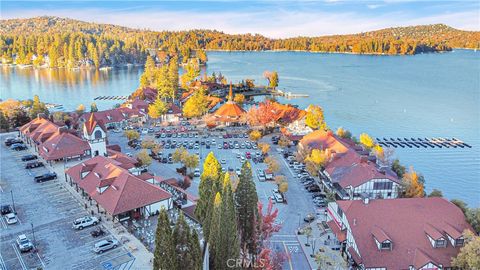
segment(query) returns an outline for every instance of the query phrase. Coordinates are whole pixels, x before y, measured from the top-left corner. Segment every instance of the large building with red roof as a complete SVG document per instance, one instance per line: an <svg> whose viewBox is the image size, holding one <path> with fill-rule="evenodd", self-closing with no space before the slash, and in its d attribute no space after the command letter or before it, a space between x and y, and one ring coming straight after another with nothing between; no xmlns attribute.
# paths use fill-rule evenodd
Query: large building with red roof
<svg viewBox="0 0 480 270"><path fill-rule="evenodd" d="M133 165L129 159L121 156L117 153L113 152L110 157L98 156L83 162L66 170L66 178L81 192L83 196L94 201L99 209L102 209L112 217L121 220L133 217L148 216L156 214L163 206L167 209L172 209L172 195L160 187L149 182L149 178L134 174Z"/></svg>
<svg viewBox="0 0 480 270"><path fill-rule="evenodd" d="M212 122L218 125L227 125L238 124L244 121L245 110L234 101L233 100L232 86L230 84L230 90L227 103L226 102L215 111L212 116L208 117L207 122Z"/></svg>
<svg viewBox="0 0 480 270"><path fill-rule="evenodd" d="M323 186L328 190L335 193L338 199L350 200L360 199L364 197L389 199L398 197L400 185L401 181L391 169L377 165L375 157L370 155L360 147L345 139L341 138L329 131L317 130L303 137L299 144L299 149L316 149L325 150L330 157L320 174Z"/></svg>
<svg viewBox="0 0 480 270"><path fill-rule="evenodd" d="M448 269L452 268L451 261L458 253L460 249L464 244L463 231L468 229L473 231L460 208L447 200L439 197L429 198L409 198L386 200L375 200L339 201L329 203L327 211L327 224L335 234L354 269L391 270L403 269L407 270Z"/></svg>
<svg viewBox="0 0 480 270"><path fill-rule="evenodd" d="M126 126L130 123L135 123L144 122L146 119L146 112L138 109L133 109L126 107L117 108L108 110L94 112L95 117L98 121L103 123L107 129L114 128L121 128ZM90 113L84 113L79 119L80 124L84 123L90 118Z"/></svg>
<svg viewBox="0 0 480 270"><path fill-rule="evenodd" d="M77 136L74 131L69 130L65 127L58 126L44 117L39 116L20 128L20 135L26 143L33 147L43 159L49 162L54 161L65 160L88 157L91 155L91 148L87 141L84 140Z"/></svg>

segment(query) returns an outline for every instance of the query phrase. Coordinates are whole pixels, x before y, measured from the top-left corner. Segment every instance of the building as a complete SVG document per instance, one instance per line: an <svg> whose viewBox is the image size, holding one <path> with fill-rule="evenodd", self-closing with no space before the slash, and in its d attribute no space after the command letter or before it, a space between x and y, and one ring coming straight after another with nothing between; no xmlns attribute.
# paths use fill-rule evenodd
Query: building
<svg viewBox="0 0 480 270"><path fill-rule="evenodd" d="M462 232L467 229L473 231L471 227L467 222L461 209L452 203L442 198L436 197L429 198L408 198L387 200L339 201L329 203L327 211L327 224L335 234L354 269L388 270L393 269L417 270L438 269L451 269L451 259L457 255L464 242Z"/></svg>
<svg viewBox="0 0 480 270"><path fill-rule="evenodd" d="M228 101L221 106L209 117L208 116L207 122L213 123L216 125L228 125L226 126L238 124L245 122L244 118L245 110L235 102L233 100L233 96L232 87L230 84L230 89L229 94Z"/></svg>
<svg viewBox="0 0 480 270"><path fill-rule="evenodd" d="M83 130L83 137L88 143L90 147L92 157L100 155L106 156L107 152L106 142L107 134L107 130L103 122L97 120L94 113L90 113L89 119L84 123Z"/></svg>
<svg viewBox="0 0 480 270"><path fill-rule="evenodd" d="M398 197L401 180L397 176L391 169L377 165L375 157L371 155L361 147L346 139L341 138L329 131L317 130L303 137L299 144L300 151L306 149L318 149L325 150L330 157L320 174L321 184L327 191L336 193L337 199L348 200L355 200L364 197L389 199Z"/></svg>
<svg viewBox="0 0 480 270"><path fill-rule="evenodd" d="M98 121L103 123L107 129L120 129L129 125L133 123L142 123L146 121L146 113L138 109L133 109L126 107L117 108L103 111L94 112L95 118ZM84 113L79 119L80 124L85 123L89 119L90 115L89 113Z"/></svg>
<svg viewBox="0 0 480 270"><path fill-rule="evenodd" d="M132 218L138 218L142 216L150 216L156 214L163 207L170 210L172 207L172 195L167 192L158 186L150 183L138 175L133 174L133 165L127 158L119 156L115 153L117 156L113 157L97 156L81 163L66 170L66 178L83 196L89 200L91 204L95 203L99 211L104 211L111 217L120 221Z"/></svg>
<svg viewBox="0 0 480 270"><path fill-rule="evenodd" d="M91 156L91 148L87 141L82 139L76 135L75 131L69 130L64 126L62 127L55 124L42 116L39 116L23 126L19 128L20 137L37 152L42 158L48 162L57 161L65 161L73 159L82 159L82 158Z"/></svg>

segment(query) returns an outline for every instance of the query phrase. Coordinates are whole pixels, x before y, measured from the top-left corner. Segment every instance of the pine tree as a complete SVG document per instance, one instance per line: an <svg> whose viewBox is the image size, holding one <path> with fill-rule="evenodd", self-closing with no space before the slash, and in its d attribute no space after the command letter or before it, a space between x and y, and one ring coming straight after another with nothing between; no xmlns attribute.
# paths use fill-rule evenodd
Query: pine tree
<svg viewBox="0 0 480 270"><path fill-rule="evenodd" d="M253 181L251 167L250 163L247 160L242 166L241 173L239 182L235 192L236 210L238 218L238 223L240 238L241 249L246 253L255 254L256 250L256 245L255 241L256 229L257 208L258 198L255 185Z"/></svg>
<svg viewBox="0 0 480 270"><path fill-rule="evenodd" d="M8 131L9 127L9 125L8 121L3 112L3 111L0 110L0 130L7 131Z"/></svg>
<svg viewBox="0 0 480 270"><path fill-rule="evenodd" d="M168 214L165 208L162 208L159 215L157 227L156 232L154 257L153 270L177 269L175 267L176 260L175 259L175 252L172 232L169 221Z"/></svg>
<svg viewBox="0 0 480 270"><path fill-rule="evenodd" d="M30 117L33 118L37 117L37 115L41 113L48 114L48 110L43 102L41 102L38 95L35 95L33 99L32 107L30 111Z"/></svg>
<svg viewBox="0 0 480 270"><path fill-rule="evenodd" d="M159 96L158 95L154 103L150 104L148 108L148 114L151 118L156 119L160 118L160 117L168 111L167 106L167 104L163 101L161 100Z"/></svg>
<svg viewBox="0 0 480 270"><path fill-rule="evenodd" d="M179 86L179 82L178 65L178 57L176 56L171 59L170 59L168 67L168 76L171 86L171 90L170 97L171 97L173 101L175 98L176 92Z"/></svg>

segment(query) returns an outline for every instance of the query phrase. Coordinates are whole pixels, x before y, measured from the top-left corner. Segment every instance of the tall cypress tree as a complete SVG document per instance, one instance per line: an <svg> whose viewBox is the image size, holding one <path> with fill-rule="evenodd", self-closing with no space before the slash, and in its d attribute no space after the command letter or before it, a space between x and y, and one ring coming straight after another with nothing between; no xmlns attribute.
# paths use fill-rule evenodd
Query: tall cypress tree
<svg viewBox="0 0 480 270"><path fill-rule="evenodd" d="M242 166L239 182L235 193L236 209L238 220L238 226L240 237L240 245L243 252L252 255L256 254L256 245L255 241L256 231L257 206L258 198L255 185L253 181L251 167L250 163L247 160Z"/></svg>
<svg viewBox="0 0 480 270"><path fill-rule="evenodd" d="M197 270L201 270L203 267L203 259L202 252L199 240L198 235L195 229L192 229L192 232L190 240L190 251L191 249L190 255L192 259L193 266L194 267L190 269Z"/></svg>
<svg viewBox="0 0 480 270"><path fill-rule="evenodd" d="M220 244L218 248L217 255L218 265L226 267L228 259L235 259L239 258L240 248L239 237L238 239L237 219L236 212L231 182L229 173L226 173L224 179L223 183L221 209L220 228L219 235L221 239Z"/></svg>
<svg viewBox="0 0 480 270"><path fill-rule="evenodd" d="M185 217L181 211L173 232L173 237L175 254L174 255L175 259L175 263L176 269L192 269L193 262L191 257L189 256L191 251L189 249L190 245L190 241L191 235L190 228L186 222Z"/></svg>
<svg viewBox="0 0 480 270"><path fill-rule="evenodd" d="M166 209L162 208L159 215L157 227L156 232L155 244L154 259L153 268L154 270L175 269L176 262L175 261L175 255L174 244L172 236L172 231L170 225L170 223Z"/></svg>
<svg viewBox="0 0 480 270"><path fill-rule="evenodd" d="M203 170L199 187L199 199L195 210L195 214L199 221L201 222L205 241L208 241L210 230L210 221L212 216L211 212L213 208L214 197L218 190L218 180L221 176L221 165L211 151L207 156L204 163Z"/></svg>
<svg viewBox="0 0 480 270"><path fill-rule="evenodd" d="M221 224L221 213L222 197L220 193L221 192L217 192L215 196L211 220L210 233L210 237L208 240L209 246L210 266L214 269L222 269L221 265L220 265L218 257L221 255L219 251L222 247L221 240L221 235L219 235L220 229L223 224Z"/></svg>

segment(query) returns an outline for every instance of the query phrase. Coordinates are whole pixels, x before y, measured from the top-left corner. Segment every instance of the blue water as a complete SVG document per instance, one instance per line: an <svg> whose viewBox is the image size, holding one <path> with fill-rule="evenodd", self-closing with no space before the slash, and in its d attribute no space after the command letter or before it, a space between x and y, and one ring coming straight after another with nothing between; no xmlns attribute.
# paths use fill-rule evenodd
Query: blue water
<svg viewBox="0 0 480 270"><path fill-rule="evenodd" d="M277 70L280 78L280 88L295 93L308 94L310 98L301 98L281 101L297 104L302 108L312 104L319 104L324 108L326 120L332 129L342 126L357 134L365 131L374 137L455 137L472 145L473 149L418 149L414 148L396 149L396 154L405 165L411 165L425 176L428 193L434 188L441 189L446 197L463 199L471 206L480 206L480 77L480 52L458 50L450 53L409 56L377 56L330 54L317 54L297 52L210 52L207 73L220 72L234 82L247 78L254 79L257 84L267 84L261 73L266 70ZM138 86L139 68L119 69L107 72L89 71L40 70L1 68L0 98L29 98L34 94L39 94L41 99L50 102L63 104L68 109L74 109L79 103L90 104L94 97L101 95L128 95ZM102 109L110 108L115 102L98 101L97 105Z"/></svg>

